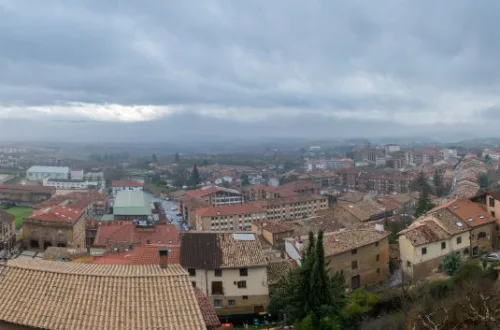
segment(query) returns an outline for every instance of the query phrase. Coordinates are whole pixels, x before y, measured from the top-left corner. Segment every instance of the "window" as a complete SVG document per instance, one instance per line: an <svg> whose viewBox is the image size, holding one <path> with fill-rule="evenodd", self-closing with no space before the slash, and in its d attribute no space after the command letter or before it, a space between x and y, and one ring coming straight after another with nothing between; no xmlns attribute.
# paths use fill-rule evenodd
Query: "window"
<svg viewBox="0 0 500 330"><path fill-rule="evenodd" d="M189 277L190 276L196 276L196 269L192 268L188 268Z"/></svg>
<svg viewBox="0 0 500 330"><path fill-rule="evenodd" d="M247 288L247 284L246 281L238 281L237 283L237 287L240 288Z"/></svg>
<svg viewBox="0 0 500 330"><path fill-rule="evenodd" d="M457 237L456 241L458 246L460 244L462 243L462 238L461 237Z"/></svg>
<svg viewBox="0 0 500 330"><path fill-rule="evenodd" d="M236 305L235 300L228 300L228 307L234 307Z"/></svg>
<svg viewBox="0 0 500 330"><path fill-rule="evenodd" d="M194 281L191 282L193 288L196 288L196 282Z"/></svg>
<svg viewBox="0 0 500 330"><path fill-rule="evenodd" d="M496 215L495 211L491 211L491 214L494 218Z"/></svg>
<svg viewBox="0 0 500 330"><path fill-rule="evenodd" d="M378 247L379 246L379 242L375 242L375 246Z"/></svg>
<svg viewBox="0 0 500 330"><path fill-rule="evenodd" d="M352 255L356 255L357 253L357 249L353 249L351 252Z"/></svg>
<svg viewBox="0 0 500 330"><path fill-rule="evenodd" d="M492 197L490 197L489 200L489 206L491 207L495 207L495 199Z"/></svg>
<svg viewBox="0 0 500 330"><path fill-rule="evenodd" d="M378 253L376 256L376 261L379 261L380 260L380 256Z"/></svg>
<svg viewBox="0 0 500 330"><path fill-rule="evenodd" d="M354 290L360 287L361 283L360 282L360 276L358 275L351 278L351 288Z"/></svg>
<svg viewBox="0 0 500 330"><path fill-rule="evenodd" d="M442 242L441 245L441 249L446 249L446 242Z"/></svg>
<svg viewBox="0 0 500 330"><path fill-rule="evenodd" d="M485 232L480 232L478 235L478 240L483 239L487 239L487 233Z"/></svg>
<svg viewBox="0 0 500 330"><path fill-rule="evenodd" d="M217 277L222 277L222 269L216 269L214 272L214 276Z"/></svg>
<svg viewBox="0 0 500 330"><path fill-rule="evenodd" d="M214 306L215 308L219 308L222 307L222 301L217 299L215 300L214 301Z"/></svg>
<svg viewBox="0 0 500 330"><path fill-rule="evenodd" d="M426 249L425 247L421 249L422 256L423 255L427 254L427 247Z"/></svg>
<svg viewBox="0 0 500 330"><path fill-rule="evenodd" d="M223 293L223 286L222 282L218 282L212 282L212 295L222 295Z"/></svg>
<svg viewBox="0 0 500 330"><path fill-rule="evenodd" d="M248 300L248 296L245 295L243 296L242 297L243 300Z"/></svg>
<svg viewBox="0 0 500 330"><path fill-rule="evenodd" d="M411 263L412 262L408 261L407 260L406 265L409 269L411 267Z"/></svg>
<svg viewBox="0 0 500 330"><path fill-rule="evenodd" d="M380 274L380 268L377 268L377 274Z"/></svg>
<svg viewBox="0 0 500 330"><path fill-rule="evenodd" d="M240 276L248 276L248 269L246 268L241 268L240 271Z"/></svg>
<svg viewBox="0 0 500 330"><path fill-rule="evenodd" d="M357 261L352 261L351 266L352 269L357 269L358 267L358 265Z"/></svg>

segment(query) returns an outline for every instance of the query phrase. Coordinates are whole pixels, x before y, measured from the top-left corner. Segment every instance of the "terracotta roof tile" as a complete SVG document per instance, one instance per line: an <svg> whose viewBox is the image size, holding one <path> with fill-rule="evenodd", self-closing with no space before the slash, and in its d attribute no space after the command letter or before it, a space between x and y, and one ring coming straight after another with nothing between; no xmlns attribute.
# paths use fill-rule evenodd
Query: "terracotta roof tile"
<svg viewBox="0 0 500 330"><path fill-rule="evenodd" d="M476 227L495 222L497 220L492 216L480 205L473 202L468 199L457 199L449 202L443 205L439 206L428 212L429 215L443 209L446 209L450 212L454 214L466 224L471 227Z"/></svg>
<svg viewBox="0 0 500 330"><path fill-rule="evenodd" d="M116 266L29 260L9 260L6 266L1 265L0 288L0 320L32 327L59 330L80 330L95 329L118 330L161 329L170 330L198 330L207 329L187 274L179 265L162 269L158 266Z"/></svg>
<svg viewBox="0 0 500 330"><path fill-rule="evenodd" d="M153 228L141 229L137 228L133 223L127 222L122 222L120 223L113 223L106 225L101 225L98 229L94 244L96 246L107 246L110 244L118 243L131 244L154 244L175 245L179 245L179 232L175 226L171 224L156 224Z"/></svg>
<svg viewBox="0 0 500 330"><path fill-rule="evenodd" d="M404 236L410 241L413 246L417 246L440 241L448 239L450 236L437 224L434 221L430 220L416 223L411 227L400 232L399 234Z"/></svg>
<svg viewBox="0 0 500 330"><path fill-rule="evenodd" d="M214 307L205 294L198 288L194 288L195 295L202 314L204 320L206 325L209 330L217 329L222 325L217 315L216 311Z"/></svg>
<svg viewBox="0 0 500 330"><path fill-rule="evenodd" d="M53 187L49 187L37 185L33 185L11 184L0 184L0 191L3 192L8 192L25 191L33 193L55 194L57 188Z"/></svg>
<svg viewBox="0 0 500 330"><path fill-rule="evenodd" d="M263 220L259 221L254 221L253 223L259 226L264 230L268 231L269 233L276 234L283 233L291 231L293 231L295 227L290 224L288 224L285 222L266 220Z"/></svg>
<svg viewBox="0 0 500 330"><path fill-rule="evenodd" d="M85 210L79 209L75 209L67 207L61 206L54 206L42 209L36 211L31 215L24 220L27 221L36 221L47 222L64 223L75 224L82 216Z"/></svg>
<svg viewBox="0 0 500 330"><path fill-rule="evenodd" d="M114 254L109 254L105 256L95 258L93 263L97 264L116 265L159 265L159 248L164 246L150 245L145 246L133 247L130 251ZM180 264L180 246L168 246L169 253L168 258L168 265Z"/></svg>
<svg viewBox="0 0 500 330"><path fill-rule="evenodd" d="M291 259L286 260L272 261L268 263L267 269L268 279L268 284L273 285L277 284L290 273L293 269L297 268L297 263Z"/></svg>

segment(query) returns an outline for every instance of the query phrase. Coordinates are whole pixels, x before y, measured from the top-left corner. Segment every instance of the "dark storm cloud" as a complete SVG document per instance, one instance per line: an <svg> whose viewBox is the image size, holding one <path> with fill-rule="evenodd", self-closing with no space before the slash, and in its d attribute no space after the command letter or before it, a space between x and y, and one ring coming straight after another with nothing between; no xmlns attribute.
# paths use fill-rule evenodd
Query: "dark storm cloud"
<svg viewBox="0 0 500 330"><path fill-rule="evenodd" d="M270 134L286 134L268 123L284 116L281 122L309 133L323 131L315 128L329 119L355 123L352 129L371 130L362 123L377 121L384 127L395 122L421 128L442 121L447 124L481 121L480 110L500 106L500 67L496 64L500 54L500 31L497 27L498 2L446 1L305 1L293 0L263 1L200 0L167 2L122 0L94 1L70 1L0 0L0 115L25 113L61 116L61 110L50 112L54 104L66 105L68 116L86 116L94 119L92 106L105 103L121 105L109 110L103 118L123 117L117 112L132 111L126 107L140 105L162 114L161 107L173 107L186 113L165 120L172 123L192 116L197 120L209 120L211 114L239 126L238 133L255 131L255 127L266 127ZM244 123L250 113L258 117L260 122ZM154 127L155 123L141 123L133 127ZM133 120L142 116L142 111L136 110ZM315 122L308 122L310 115L319 116ZM144 118L150 118L150 112L144 111ZM179 122L178 126L186 126L187 122Z"/></svg>

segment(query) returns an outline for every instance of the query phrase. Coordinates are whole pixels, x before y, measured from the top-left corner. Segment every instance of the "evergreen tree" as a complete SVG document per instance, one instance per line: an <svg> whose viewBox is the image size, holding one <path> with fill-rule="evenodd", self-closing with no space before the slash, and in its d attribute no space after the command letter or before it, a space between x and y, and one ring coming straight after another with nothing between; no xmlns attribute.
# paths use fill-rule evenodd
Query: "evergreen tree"
<svg viewBox="0 0 500 330"><path fill-rule="evenodd" d="M328 315L323 315L327 306L329 306L331 302L331 296L325 293L329 292L329 278L326 267L325 261L323 241L323 232L319 231L315 249L314 262L312 268L310 285L311 299L311 312L315 313L315 319L318 320Z"/></svg>
<svg viewBox="0 0 500 330"><path fill-rule="evenodd" d="M436 169L434 174L433 181L434 186L436 195L441 198L444 194L445 189L442 176L440 172Z"/></svg>
<svg viewBox="0 0 500 330"><path fill-rule="evenodd" d="M427 193L431 190L424 173L422 172L424 171L420 171L414 181L411 183L410 188L413 191L417 191L422 192L423 190L427 191Z"/></svg>
<svg viewBox="0 0 500 330"><path fill-rule="evenodd" d="M483 189L487 189L489 187L490 183L489 179L487 174L480 174L478 178L478 185Z"/></svg>
<svg viewBox="0 0 500 330"><path fill-rule="evenodd" d="M201 181L198 169L196 164L194 164L193 169L191 175L191 185L195 186L201 183Z"/></svg>
<svg viewBox="0 0 500 330"><path fill-rule="evenodd" d="M418 217L424 214L430 210L435 206L430 200L428 191L425 189L420 192L420 194L415 214L415 217Z"/></svg>

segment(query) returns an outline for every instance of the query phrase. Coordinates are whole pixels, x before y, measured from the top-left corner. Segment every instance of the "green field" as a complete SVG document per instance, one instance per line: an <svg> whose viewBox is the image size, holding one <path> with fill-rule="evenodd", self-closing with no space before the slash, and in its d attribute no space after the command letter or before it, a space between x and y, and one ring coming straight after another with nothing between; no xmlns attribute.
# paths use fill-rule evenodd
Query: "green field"
<svg viewBox="0 0 500 330"><path fill-rule="evenodd" d="M28 207L13 207L11 208L5 210L5 211L10 214L15 216L15 219L16 229L20 229L22 227L23 219L26 217L30 216L32 213L32 209Z"/></svg>

